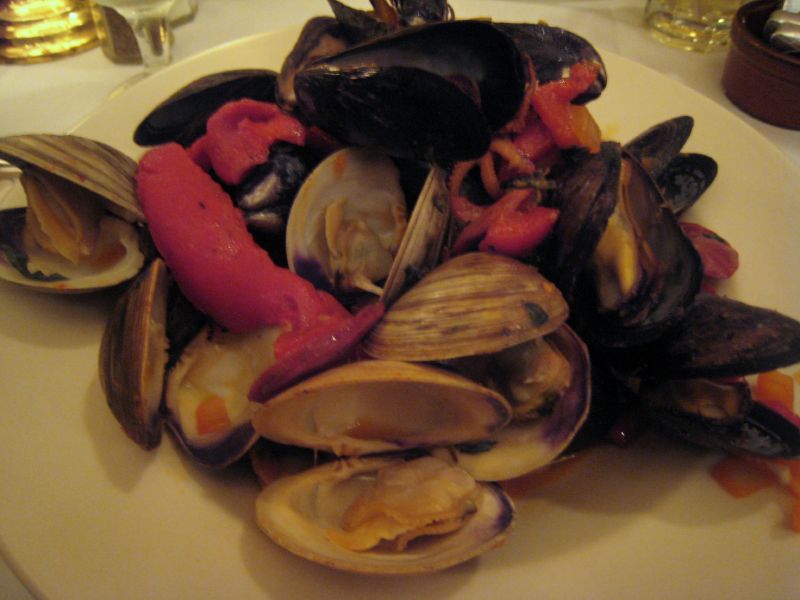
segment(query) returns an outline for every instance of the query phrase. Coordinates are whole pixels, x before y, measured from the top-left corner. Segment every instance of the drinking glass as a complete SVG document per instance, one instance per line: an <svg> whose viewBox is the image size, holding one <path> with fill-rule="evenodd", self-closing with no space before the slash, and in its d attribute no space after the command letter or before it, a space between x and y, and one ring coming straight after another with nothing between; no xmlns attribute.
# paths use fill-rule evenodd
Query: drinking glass
<svg viewBox="0 0 800 600"><path fill-rule="evenodd" d="M172 34L169 17L170 9L176 0L95 0L96 4L113 9L127 20L136 38L144 66L144 76L168 64L171 59L171 38Z"/></svg>
<svg viewBox="0 0 800 600"><path fill-rule="evenodd" d="M25 63L42 61L72 54L95 47L97 43L97 37L88 0L0 0L0 63Z"/></svg>
<svg viewBox="0 0 800 600"><path fill-rule="evenodd" d="M645 21L655 37L668 45L698 52L707 52L727 47L733 17L743 0L648 0L645 9Z"/></svg>

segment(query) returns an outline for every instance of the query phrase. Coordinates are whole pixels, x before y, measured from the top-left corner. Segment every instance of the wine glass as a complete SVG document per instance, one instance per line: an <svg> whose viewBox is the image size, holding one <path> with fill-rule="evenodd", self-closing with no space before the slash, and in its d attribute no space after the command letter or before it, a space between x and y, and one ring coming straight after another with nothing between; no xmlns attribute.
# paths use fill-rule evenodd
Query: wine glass
<svg viewBox="0 0 800 600"><path fill-rule="evenodd" d="M95 0L95 3L112 9L119 13L130 25L138 44L144 66L144 72L139 77L143 77L168 64L171 59L171 27L169 17L169 13L175 0Z"/></svg>

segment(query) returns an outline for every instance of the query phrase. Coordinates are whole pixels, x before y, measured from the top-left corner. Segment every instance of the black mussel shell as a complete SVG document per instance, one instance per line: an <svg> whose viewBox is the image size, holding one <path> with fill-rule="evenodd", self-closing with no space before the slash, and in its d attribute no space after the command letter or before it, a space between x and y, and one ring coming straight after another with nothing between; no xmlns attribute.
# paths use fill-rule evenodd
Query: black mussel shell
<svg viewBox="0 0 800 600"><path fill-rule="evenodd" d="M251 232L257 235L283 236L285 232L286 222L294 197L302 184L320 160L318 155L307 148L286 142L278 141L271 146L268 160L250 171L245 180L238 185L228 190L235 204L243 211L246 223Z"/></svg>
<svg viewBox="0 0 800 600"><path fill-rule="evenodd" d="M669 162L656 180L658 186L667 205L676 215L680 215L693 205L709 187L716 177L718 166L715 160L706 155L697 153L681 153Z"/></svg>
<svg viewBox="0 0 800 600"><path fill-rule="evenodd" d="M636 161L623 156L623 164L631 176L621 184L618 202L625 202L625 210L632 222L637 245L637 261L643 273L637 286L622 302L618 308L611 310L600 309L600 290L593 276L588 273L584 281L584 293L579 302L590 315L587 321L593 339L601 345L608 347L623 347L642 344L656 339L681 319L686 309L693 301L700 289L703 277L702 261L694 246L683 233L674 214L664 206L659 192L652 180Z"/></svg>
<svg viewBox="0 0 800 600"><path fill-rule="evenodd" d="M245 98L268 102L275 101L276 73L262 69L243 69L215 73L198 79L183 87L156 107L136 128L133 138L135 143L144 146L149 146L174 141L186 147L204 134L207 120L219 107L230 101Z"/></svg>
<svg viewBox="0 0 800 600"><path fill-rule="evenodd" d="M455 21L408 28L311 64L296 75L295 82L299 112L305 120L350 145L375 147L393 156L434 160L439 163L476 158L486 152L491 132L500 128L515 116L522 102L528 81L527 63L510 38L488 23L477 21Z"/></svg>
<svg viewBox="0 0 800 600"><path fill-rule="evenodd" d="M704 379L692 379L680 381L650 381L642 384L640 394L643 408L648 420L663 431L697 445L745 455L774 458L800 458L800 419L786 411L780 410L752 399L748 384L744 382L723 382Z"/></svg>
<svg viewBox="0 0 800 600"><path fill-rule="evenodd" d="M657 179L666 168L669 163L678 155L690 136L695 121L689 116L679 116L657 124L649 128L624 145L624 150L632 157L639 162L642 166L653 178Z"/></svg>
<svg viewBox="0 0 800 600"><path fill-rule="evenodd" d="M616 204L621 166L621 150L618 144L611 142L603 142L598 153L591 154L583 151L572 152L568 157L568 164L558 177L554 204L560 211L560 216L555 226L551 250L552 256L542 264L543 271L559 288L566 299L571 302L579 276L585 269L599 241Z"/></svg>
<svg viewBox="0 0 800 600"><path fill-rule="evenodd" d="M381 7L380 11L376 10L368 11L353 8L344 3L337 0L327 0L337 21L344 29L351 42L358 43L385 35L400 28L428 23L443 22L453 13L445 0L391 0L391 6L387 0L380 2L372 2L374 7Z"/></svg>
<svg viewBox="0 0 800 600"><path fill-rule="evenodd" d="M319 157L307 148L286 142L278 141L271 145L268 161L254 168L242 182L230 191L234 203L246 212L259 210L265 207L291 203L299 187L319 161Z"/></svg>
<svg viewBox="0 0 800 600"><path fill-rule="evenodd" d="M171 369L179 359L186 346L198 333L204 327L209 325L210 319L196 308L183 294L174 280L170 278L170 283L167 294L166 333L168 341L168 356L167 369Z"/></svg>
<svg viewBox="0 0 800 600"><path fill-rule="evenodd" d="M319 16L307 21L300 33L292 49L283 62L277 80L276 101L283 109L289 112L293 112L296 102L296 97L294 87L294 79L296 74L311 61L327 56L340 53L352 44L351 40L345 27L334 18Z"/></svg>
<svg viewBox="0 0 800 600"><path fill-rule="evenodd" d="M583 104L599 96L607 84L607 75L602 58L595 48L586 40L580 36L567 30L542 24L524 23L496 23L495 26L510 36L522 52L528 55L531 60L535 70L537 81L541 84L562 79L573 64L584 62L592 63L599 67L598 77L593 85L585 92L575 98L574 103Z"/></svg>
<svg viewBox="0 0 800 600"><path fill-rule="evenodd" d="M338 23L342 28L351 43L357 43L382 36L396 29L398 25L381 20L373 12L353 8L337 0L328 0L329 5Z"/></svg>
<svg viewBox="0 0 800 600"><path fill-rule="evenodd" d="M679 379L703 377L726 377L746 375L771 370L800 362L800 322L773 310L752 306L736 300L720 296L701 294L688 309L678 325L654 343L615 353L614 361L618 368L633 376L666 379Z"/></svg>

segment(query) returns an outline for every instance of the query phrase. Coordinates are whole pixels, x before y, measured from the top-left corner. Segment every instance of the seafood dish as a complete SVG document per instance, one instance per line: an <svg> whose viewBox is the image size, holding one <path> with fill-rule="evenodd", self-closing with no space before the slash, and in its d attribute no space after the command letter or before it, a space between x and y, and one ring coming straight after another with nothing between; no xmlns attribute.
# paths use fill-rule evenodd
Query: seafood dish
<svg viewBox="0 0 800 600"><path fill-rule="evenodd" d="M800 360L800 323L791 315L726 296L726 281L735 278L739 253L717 232L691 220L708 189L724 176L713 156L685 149L696 125L693 116L680 113L622 141L605 134L591 113L613 76L590 41L556 25L459 18L446 2L373 1L371 12L329 0L330 14L308 20L279 69L232 69L199 77L154 105L132 134L142 153L136 161L112 146L80 135L27 134L0 138L0 157L18 169L28 205L0 212L0 279L48 294L106 294L113 300L98 351L98 385L122 434L149 454L169 437L203 478L244 471L257 483L252 515L258 527L278 548L333 570L383 576L428 574L458 566L503 545L523 518L515 491L542 476L568 468L599 446L633 444L644 429L692 451L736 459L786 478L796 513L788 529L800 530L800 423L790 400L768 394L768 380L793 387L789 373Z"/></svg>

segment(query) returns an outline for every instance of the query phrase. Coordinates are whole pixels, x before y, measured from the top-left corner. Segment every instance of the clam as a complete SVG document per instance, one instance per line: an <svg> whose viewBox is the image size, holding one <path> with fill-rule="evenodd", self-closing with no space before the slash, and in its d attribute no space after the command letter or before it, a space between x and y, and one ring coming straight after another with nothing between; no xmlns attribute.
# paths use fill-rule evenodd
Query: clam
<svg viewBox="0 0 800 600"><path fill-rule="evenodd" d="M384 280L388 274L407 225L406 201L400 182L400 174L394 162L384 154L348 148L334 153L323 161L304 182L293 202L286 228L287 259L292 270L324 289L348 292L358 289L380 294L381 290L375 282Z"/></svg>
<svg viewBox="0 0 800 600"><path fill-rule="evenodd" d="M360 291L377 295L388 305L407 287L437 263L447 231L449 211L443 173L437 167L430 168L420 190L416 184L424 167L416 163L400 163L379 152L353 148L346 148L332 154L318 165L303 184L293 202L286 228L286 250L289 267L318 287L339 294L349 294Z"/></svg>
<svg viewBox="0 0 800 600"><path fill-rule="evenodd" d="M366 354L382 359L441 363L467 377L500 393L512 406L513 420L505 427L473 443L439 445L435 455L457 463L479 480L501 480L524 474L546 464L558 456L569 444L586 419L589 407L589 357L583 342L565 324L569 310L559 290L534 268L503 256L481 253L468 253L446 261L398 298L363 343Z"/></svg>
<svg viewBox="0 0 800 600"><path fill-rule="evenodd" d="M190 456L201 465L212 468L222 468L241 458L258 439L250 422L258 405L248 400L249 385L274 361L273 343L282 330L278 327L259 329L241 334L224 331L208 323L185 299L170 279L164 261L156 257L119 299L106 326L100 350L100 381L112 412L130 438L146 450L158 446L164 424L168 425L178 441Z"/></svg>
<svg viewBox="0 0 800 600"><path fill-rule="evenodd" d="M130 438L145 449L150 449L159 444L162 431L161 405L165 370L168 361L166 324L168 277L165 263L160 259L155 259L118 300L107 323L101 343L99 368L100 382L112 412Z"/></svg>
<svg viewBox="0 0 800 600"><path fill-rule="evenodd" d="M387 360L434 361L495 352L552 332L564 323L568 315L568 306L558 289L533 267L503 256L475 252L461 255L446 261L429 273L396 300L383 318L364 340L364 349L371 356Z"/></svg>
<svg viewBox="0 0 800 600"><path fill-rule="evenodd" d="M253 426L260 435L278 443L318 449L341 456L351 456L477 441L485 438L507 423L511 415L509 405L500 394L466 378L436 367L395 361L365 360L330 369L293 386L269 400L257 410L253 418Z"/></svg>
<svg viewBox="0 0 800 600"><path fill-rule="evenodd" d="M515 411L515 418L505 427L476 444L462 444L436 450L433 454L460 466L479 481L499 481L521 476L549 464L565 451L587 419L590 405L590 363L588 351L578 336L564 324L554 334L481 358L490 362L487 386L502 390ZM471 358L460 366L472 370L472 377L476 376L475 359ZM547 348L536 350L533 359L527 350L535 341L535 346ZM565 364L565 368L552 367L554 357ZM561 381L561 372L566 373L566 382ZM507 362L519 363L508 369Z"/></svg>
<svg viewBox="0 0 800 600"><path fill-rule="evenodd" d="M513 505L497 485L477 483L465 470L423 453L432 447L481 440L504 426L510 418L510 407L500 394L442 368L396 361L363 360L328 370L296 385L268 400L256 413L252 422L257 432L272 442L313 449L346 457L269 483L256 499L257 523L275 542L299 556L337 569L374 574L411 574L439 570L463 562L500 543L513 519Z"/></svg>
<svg viewBox="0 0 800 600"><path fill-rule="evenodd" d="M269 327L243 333L232 333L207 326L202 329L184 349L166 379L165 404L167 422L186 451L200 464L214 468L222 468L241 458L257 440L251 421L259 405L247 399L249 388L258 375L274 362L273 344L283 328Z"/></svg>
<svg viewBox="0 0 800 600"><path fill-rule="evenodd" d="M333 568L358 573L388 575L412 575L441 570L466 561L502 543L516 514L512 503L498 485L477 483L462 470L432 457L425 457L410 461L399 458L372 457L337 461L276 481L263 489L256 501L256 517L258 525L273 541L296 555Z"/></svg>
<svg viewBox="0 0 800 600"><path fill-rule="evenodd" d="M43 291L68 292L84 292L112 286L133 278L146 262L140 243L141 230L135 223L145 220L136 198L134 184L135 162L107 145L77 136L37 135L23 135L0 138L0 157L17 166L21 171L20 180L28 205L0 211L0 242L4 255L0 261L0 278Z"/></svg>

